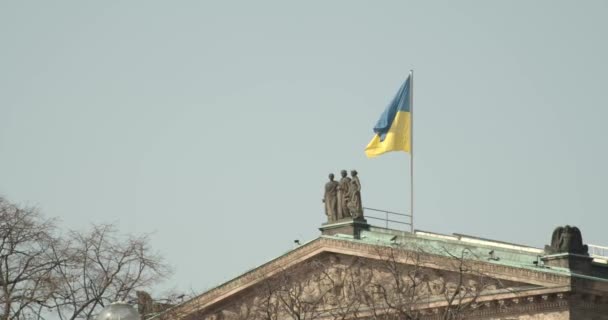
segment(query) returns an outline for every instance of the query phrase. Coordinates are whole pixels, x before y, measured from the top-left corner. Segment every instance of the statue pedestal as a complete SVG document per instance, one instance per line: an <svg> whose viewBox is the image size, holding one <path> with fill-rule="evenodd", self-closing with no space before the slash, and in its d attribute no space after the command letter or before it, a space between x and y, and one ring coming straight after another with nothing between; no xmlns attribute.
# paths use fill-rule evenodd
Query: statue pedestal
<svg viewBox="0 0 608 320"><path fill-rule="evenodd" d="M545 266L554 267L558 267L567 268L576 271L587 272L590 270L593 258L587 255L576 254L568 253L560 253L556 254L542 256L541 259Z"/></svg>
<svg viewBox="0 0 608 320"><path fill-rule="evenodd" d="M328 235L343 234L353 236L354 238L359 239L361 230L369 230L370 226L364 218L347 218L325 223L318 229L322 232L322 235Z"/></svg>

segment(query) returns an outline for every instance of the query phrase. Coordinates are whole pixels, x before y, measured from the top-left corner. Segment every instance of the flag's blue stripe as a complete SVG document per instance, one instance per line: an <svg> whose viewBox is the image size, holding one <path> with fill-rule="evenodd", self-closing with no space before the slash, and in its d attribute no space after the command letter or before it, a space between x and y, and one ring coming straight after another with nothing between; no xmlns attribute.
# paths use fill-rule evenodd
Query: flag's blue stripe
<svg viewBox="0 0 608 320"><path fill-rule="evenodd" d="M400 88L392 102L388 105L380 117L373 129L375 133L379 135L381 141L383 141L393 122L398 111L410 112L410 97L409 99L410 89L409 83L411 78L409 76Z"/></svg>

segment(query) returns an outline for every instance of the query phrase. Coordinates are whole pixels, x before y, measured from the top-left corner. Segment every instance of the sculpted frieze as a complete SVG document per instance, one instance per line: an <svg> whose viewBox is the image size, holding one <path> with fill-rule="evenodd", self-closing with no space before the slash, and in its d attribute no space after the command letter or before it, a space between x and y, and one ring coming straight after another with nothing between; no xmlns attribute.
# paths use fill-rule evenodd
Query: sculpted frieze
<svg viewBox="0 0 608 320"><path fill-rule="evenodd" d="M500 289L522 286L524 284L500 281L491 277L470 272L463 273L442 271L413 265L407 265L388 260L375 260L336 254L326 253L263 281L233 299L227 299L200 319L211 320L271 319L282 319L288 316L303 319L312 319L330 314L361 312L389 312L393 309L406 308L414 304L422 304L453 299L459 301L470 300L487 293Z"/></svg>

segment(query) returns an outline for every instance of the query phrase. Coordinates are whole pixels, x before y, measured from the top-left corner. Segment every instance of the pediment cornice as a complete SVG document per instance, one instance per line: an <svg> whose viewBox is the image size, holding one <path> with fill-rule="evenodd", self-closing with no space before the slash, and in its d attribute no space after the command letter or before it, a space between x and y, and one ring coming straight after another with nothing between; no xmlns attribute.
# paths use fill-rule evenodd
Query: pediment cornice
<svg viewBox="0 0 608 320"><path fill-rule="evenodd" d="M260 282L316 256L325 253L329 253L373 259L383 259L385 253L394 249L387 245L378 245L347 239L339 239L322 236L239 276L204 293L188 301L174 309L172 313L180 318L195 313L203 311L230 297L250 288ZM498 264L482 261L473 261L471 265L482 272L498 279L525 283L543 287L562 287L570 285L570 277L565 275ZM420 252L418 265L427 268L443 271L454 271L453 258L430 253ZM405 264L412 263L407 261L404 254L403 261L398 261ZM403 253L407 253L409 249L402 249ZM396 259L401 259L397 254Z"/></svg>

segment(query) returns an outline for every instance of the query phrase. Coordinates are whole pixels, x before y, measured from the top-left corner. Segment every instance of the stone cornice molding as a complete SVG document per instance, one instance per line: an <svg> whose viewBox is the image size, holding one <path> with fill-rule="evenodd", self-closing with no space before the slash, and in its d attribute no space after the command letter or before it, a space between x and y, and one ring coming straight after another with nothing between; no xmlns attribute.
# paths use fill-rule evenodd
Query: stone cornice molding
<svg viewBox="0 0 608 320"><path fill-rule="evenodd" d="M544 268L538 268L537 270L521 268L476 260L467 260L470 267L479 272L486 274L490 274L494 277L504 280L523 282L542 286L563 285L570 285L570 276L566 274L558 274L546 272ZM338 253L375 259L382 259L382 255L391 250L391 247L384 245L384 246L340 240L329 238L320 238L327 244L326 247L328 252ZM420 251L420 258L419 262L421 266L439 270L452 271L456 271L450 265L455 259L436 254ZM414 251L398 246L394 248L404 248L403 256ZM411 262L406 259L398 262L406 263Z"/></svg>
<svg viewBox="0 0 608 320"><path fill-rule="evenodd" d="M570 294L569 293L570 287L566 286L559 286L561 287L546 288L531 290L523 292L513 292L481 296L478 299L472 306L471 312L466 314L466 319L485 319L488 317L510 314L509 315L534 312L545 312L565 310L568 306ZM447 302L443 300L435 303L425 304L419 304L412 308L412 310L419 310L423 320L441 320L444 313L447 307ZM368 310L357 310L358 318L371 317L372 313ZM333 319L329 311L325 315L321 315L318 319L324 319L328 320Z"/></svg>

